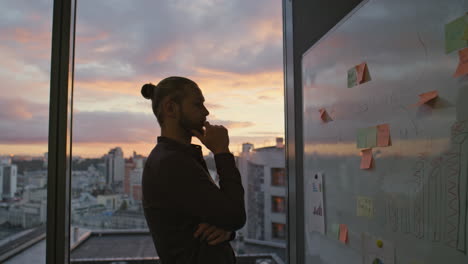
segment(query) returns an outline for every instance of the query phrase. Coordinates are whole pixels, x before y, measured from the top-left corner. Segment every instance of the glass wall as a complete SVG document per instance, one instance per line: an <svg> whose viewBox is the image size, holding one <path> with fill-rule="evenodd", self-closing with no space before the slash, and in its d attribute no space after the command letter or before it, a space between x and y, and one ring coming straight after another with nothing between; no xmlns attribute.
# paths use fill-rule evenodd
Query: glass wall
<svg viewBox="0 0 468 264"><path fill-rule="evenodd" d="M141 205L141 179L146 157L155 145L160 129L151 110L151 103L140 95L140 87L147 82L157 83L164 78L172 75L185 76L197 82L206 100L205 104L210 112L209 123L223 125L229 129L231 150L235 155L243 181L248 219L245 227L238 231L232 245L238 255L253 254L273 255L286 262L286 177L285 173L283 83L281 1L146 1L135 2L123 1L79 1L77 8L76 45L71 210L72 262L84 258L112 258L129 257L136 253L127 249L99 252L83 245L94 242L93 237L97 235L115 245L120 238L126 245L133 239L150 239L145 243L136 244L135 249L148 257L156 256L151 239L146 236L147 228ZM203 153L212 177L217 179L213 155L204 147ZM194 139L194 144L202 144Z"/></svg>
<svg viewBox="0 0 468 264"><path fill-rule="evenodd" d="M305 53L302 62L303 93L304 177L304 198L306 262L323 263L445 263L467 263L468 209L468 120L466 64L467 42L463 35L466 30L468 1L448 0L443 2L420 0L405 1L379 0L365 2Z"/></svg>
<svg viewBox="0 0 468 264"><path fill-rule="evenodd" d="M0 76L0 146L0 263L45 263L45 231L47 204L47 169L50 67L51 49L52 15L53 0L42 0L40 1L0 1Z"/></svg>

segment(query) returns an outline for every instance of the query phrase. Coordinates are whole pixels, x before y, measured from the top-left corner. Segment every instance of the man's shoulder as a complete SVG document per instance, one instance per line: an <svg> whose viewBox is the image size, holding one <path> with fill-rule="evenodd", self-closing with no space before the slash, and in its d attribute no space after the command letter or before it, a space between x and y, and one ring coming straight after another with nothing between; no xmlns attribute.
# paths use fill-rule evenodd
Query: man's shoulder
<svg viewBox="0 0 468 264"><path fill-rule="evenodd" d="M167 166L171 166L185 163L190 157L185 153L179 150L175 149L166 148L165 146L161 145L157 145L151 153L148 159L152 161L152 163L161 164L159 165Z"/></svg>

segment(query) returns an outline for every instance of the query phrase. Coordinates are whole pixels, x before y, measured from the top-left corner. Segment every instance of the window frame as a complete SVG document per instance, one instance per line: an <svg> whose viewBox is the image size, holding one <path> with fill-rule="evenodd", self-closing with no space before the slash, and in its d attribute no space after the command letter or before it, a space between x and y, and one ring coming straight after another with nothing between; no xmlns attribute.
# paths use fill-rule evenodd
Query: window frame
<svg viewBox="0 0 468 264"><path fill-rule="evenodd" d="M68 264L70 260L70 195L71 173L71 155L73 92L74 53L76 10L76 0L54 0L53 8L52 36L50 86L48 152L47 203L46 264Z"/></svg>
<svg viewBox="0 0 468 264"><path fill-rule="evenodd" d="M77 0L53 0L53 9L51 68L49 112L48 173L47 204L46 264L70 264L70 214L71 154L73 94L74 56L76 13ZM283 34L284 98L285 102L286 162L287 184L286 205L287 219L286 223L287 259L290 264L303 263L304 255L303 235L297 236L303 233L303 213L299 210L303 207L302 190L296 186L301 186L302 162L302 148L296 146L302 146L302 115L301 90L299 86L293 84L301 81L294 78L295 72L301 72L294 69L293 36L293 5L292 0L282 0Z"/></svg>

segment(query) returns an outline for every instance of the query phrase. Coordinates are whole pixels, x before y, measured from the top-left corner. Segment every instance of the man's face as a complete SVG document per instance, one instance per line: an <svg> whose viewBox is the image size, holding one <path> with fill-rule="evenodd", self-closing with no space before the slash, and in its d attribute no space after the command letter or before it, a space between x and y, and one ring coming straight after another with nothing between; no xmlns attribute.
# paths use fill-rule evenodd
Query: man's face
<svg viewBox="0 0 468 264"><path fill-rule="evenodd" d="M186 89L186 95L181 103L181 111L180 116L179 123L182 128L187 131L192 135L193 133L190 131L193 129L203 133L203 128L206 117L210 114L204 105L204 98L201 91L198 87L190 87Z"/></svg>

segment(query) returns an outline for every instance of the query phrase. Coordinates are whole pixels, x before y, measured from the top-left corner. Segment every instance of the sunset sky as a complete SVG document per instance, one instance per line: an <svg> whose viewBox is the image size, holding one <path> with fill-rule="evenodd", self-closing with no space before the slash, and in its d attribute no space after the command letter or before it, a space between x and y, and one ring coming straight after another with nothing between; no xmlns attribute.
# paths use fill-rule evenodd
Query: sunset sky
<svg viewBox="0 0 468 264"><path fill-rule="evenodd" d="M96 157L104 154L113 147L121 146L127 158L134 151L145 155L151 150L160 131L150 107L150 101L145 100L140 94L141 85L148 82L156 83L169 75L187 76L197 82L204 93L206 104L211 113L208 120L215 124L223 124L229 128L232 151L238 152L242 143L249 142L258 146L273 145L276 136L284 137L284 110L282 54L282 21L280 0L235 1L221 0L143 0L133 1L123 0L101 1L79 0L77 15L73 154L85 157ZM30 1L0 1L0 57L0 80L2 84L0 98L0 155L11 154L23 154L40 155L47 151L52 9L52 0Z"/></svg>

